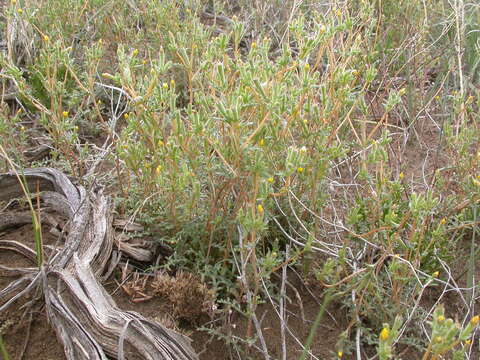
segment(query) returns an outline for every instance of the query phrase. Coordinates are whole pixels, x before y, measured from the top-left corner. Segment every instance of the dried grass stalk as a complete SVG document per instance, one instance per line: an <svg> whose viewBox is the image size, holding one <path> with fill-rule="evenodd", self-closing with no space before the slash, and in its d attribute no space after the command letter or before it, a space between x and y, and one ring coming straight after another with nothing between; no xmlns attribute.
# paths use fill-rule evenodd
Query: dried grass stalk
<svg viewBox="0 0 480 360"><path fill-rule="evenodd" d="M7 55L12 64L21 67L32 64L35 56L35 32L32 24L27 21L18 13L15 12L7 18L6 35Z"/></svg>

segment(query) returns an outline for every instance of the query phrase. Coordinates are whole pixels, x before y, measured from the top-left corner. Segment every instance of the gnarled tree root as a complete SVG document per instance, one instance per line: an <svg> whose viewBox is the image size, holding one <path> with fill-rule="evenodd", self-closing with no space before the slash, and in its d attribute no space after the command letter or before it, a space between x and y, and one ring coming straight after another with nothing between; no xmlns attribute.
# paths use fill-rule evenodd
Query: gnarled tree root
<svg viewBox="0 0 480 360"><path fill-rule="evenodd" d="M40 286L43 292L48 318L64 347L67 359L75 360L84 359L88 360L114 358L121 359L149 359L154 360L167 359L171 360L198 359L191 346L188 338L136 313L120 310L101 284L102 276L106 275L113 245L111 205L108 197L104 196L100 188L88 190L81 186L75 185L63 173L51 168L28 169L24 173L31 194L40 189L39 195L43 202L61 214L69 218L69 230L65 237L64 246L59 251L53 252L40 269L29 268L19 269L17 273L22 275L0 292L0 311L4 310L19 298ZM14 198L21 198L23 194L17 178L13 173L0 174L0 200L7 201ZM8 248L31 258L35 254L23 245L10 242L0 244L0 248ZM12 224L16 223L12 218Z"/></svg>

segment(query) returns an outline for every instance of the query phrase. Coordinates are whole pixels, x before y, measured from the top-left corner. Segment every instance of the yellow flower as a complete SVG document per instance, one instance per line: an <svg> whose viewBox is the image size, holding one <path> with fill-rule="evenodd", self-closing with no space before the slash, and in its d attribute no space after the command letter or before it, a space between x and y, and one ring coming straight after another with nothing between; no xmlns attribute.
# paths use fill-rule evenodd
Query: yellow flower
<svg viewBox="0 0 480 360"><path fill-rule="evenodd" d="M14 6L17 2L16 0L11 0L11 2Z"/></svg>
<svg viewBox="0 0 480 360"><path fill-rule="evenodd" d="M338 357L341 358L343 357L343 352L342 351L338 351L337 354Z"/></svg>
<svg viewBox="0 0 480 360"><path fill-rule="evenodd" d="M381 332L380 335L380 339L381 341L385 341L389 338L390 334L390 333L389 329L384 327Z"/></svg>
<svg viewBox="0 0 480 360"><path fill-rule="evenodd" d="M270 183L273 183L274 182L274 178L272 177L270 177L266 180Z"/></svg>
<svg viewBox="0 0 480 360"><path fill-rule="evenodd" d="M124 113L124 115L123 115L125 119L128 119L129 117L129 113Z"/></svg>
<svg viewBox="0 0 480 360"><path fill-rule="evenodd" d="M63 111L62 114L63 117L66 118L69 116L69 112L67 111Z"/></svg>
<svg viewBox="0 0 480 360"><path fill-rule="evenodd" d="M442 218L440 221L440 224L443 225L446 223L446 218Z"/></svg>
<svg viewBox="0 0 480 360"><path fill-rule="evenodd" d="M264 146L265 144L265 140L264 139L260 139L259 144L260 146Z"/></svg>
<svg viewBox="0 0 480 360"><path fill-rule="evenodd" d="M257 43L256 42L252 42L251 47L253 49L255 49L257 47Z"/></svg>
<svg viewBox="0 0 480 360"><path fill-rule="evenodd" d="M162 166L160 165L158 165L156 169L156 173L159 174L160 174L161 170L162 170Z"/></svg>
<svg viewBox="0 0 480 360"><path fill-rule="evenodd" d="M139 50L138 49L134 49L132 53L133 56L137 56L139 52Z"/></svg>
<svg viewBox="0 0 480 360"><path fill-rule="evenodd" d="M173 79L171 79L170 83L171 87L174 87L175 85L175 80Z"/></svg>
<svg viewBox="0 0 480 360"><path fill-rule="evenodd" d="M24 11L20 8L18 8L17 11L18 14L22 14L23 12Z"/></svg>
<svg viewBox="0 0 480 360"><path fill-rule="evenodd" d="M311 70L310 69L310 65L311 64L307 63L304 65L304 69L307 71Z"/></svg>
<svg viewBox="0 0 480 360"><path fill-rule="evenodd" d="M446 318L442 315L440 315L439 317L438 315L437 321L439 322L443 322L445 319Z"/></svg>
<svg viewBox="0 0 480 360"><path fill-rule="evenodd" d="M466 341L465 339L465 344L468 345L472 344L471 343L471 339L467 339Z"/></svg>
<svg viewBox="0 0 480 360"><path fill-rule="evenodd" d="M47 42L49 41L49 36L48 35L44 35L43 38L44 41Z"/></svg>
<svg viewBox="0 0 480 360"><path fill-rule="evenodd" d="M478 315L474 316L470 321L470 323L474 326L475 326L479 323L480 319L480 316Z"/></svg>
<svg viewBox="0 0 480 360"><path fill-rule="evenodd" d="M168 85L165 81L162 85L162 86L164 89L168 89Z"/></svg>
<svg viewBox="0 0 480 360"><path fill-rule="evenodd" d="M404 173L402 172L400 172L399 177L400 180L403 180L404 176Z"/></svg>
<svg viewBox="0 0 480 360"><path fill-rule="evenodd" d="M298 167L297 170L298 173L303 173L304 172L304 168L302 167Z"/></svg>
<svg viewBox="0 0 480 360"><path fill-rule="evenodd" d="M435 337L434 341L437 343L439 343L443 342L443 337L439 336Z"/></svg>
<svg viewBox="0 0 480 360"><path fill-rule="evenodd" d="M432 275L432 277L437 278L439 275L439 271L435 271Z"/></svg>
<svg viewBox="0 0 480 360"><path fill-rule="evenodd" d="M303 122L305 125L308 124L308 120L307 119L303 119Z"/></svg>
<svg viewBox="0 0 480 360"><path fill-rule="evenodd" d="M263 213L264 211L263 207L260 203L257 207L257 209L259 213Z"/></svg>

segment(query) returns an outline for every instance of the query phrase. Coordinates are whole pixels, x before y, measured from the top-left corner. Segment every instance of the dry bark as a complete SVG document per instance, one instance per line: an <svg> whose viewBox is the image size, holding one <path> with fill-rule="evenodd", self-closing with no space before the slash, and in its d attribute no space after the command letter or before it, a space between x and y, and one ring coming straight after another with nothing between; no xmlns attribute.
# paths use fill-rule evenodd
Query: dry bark
<svg viewBox="0 0 480 360"><path fill-rule="evenodd" d="M28 268L7 270L22 275L0 292L0 313L18 299L39 287L42 289L48 318L64 347L67 359L107 359L107 357L121 359L181 360L199 359L191 347L188 338L134 312L120 310L101 284L101 280L108 274L114 241L113 237L111 205L109 198L102 194L102 188L88 189L74 184L63 173L51 168L28 169L24 173L31 195L40 189L40 197L44 203L69 219L69 231L64 237L64 246L58 251L53 251L40 269ZM0 174L0 201L6 201L24 196L19 183L14 173ZM0 248L16 251L31 259L35 254L33 250L13 241L0 242ZM12 218L11 225L18 225L18 219ZM7 226L7 216L1 226Z"/></svg>

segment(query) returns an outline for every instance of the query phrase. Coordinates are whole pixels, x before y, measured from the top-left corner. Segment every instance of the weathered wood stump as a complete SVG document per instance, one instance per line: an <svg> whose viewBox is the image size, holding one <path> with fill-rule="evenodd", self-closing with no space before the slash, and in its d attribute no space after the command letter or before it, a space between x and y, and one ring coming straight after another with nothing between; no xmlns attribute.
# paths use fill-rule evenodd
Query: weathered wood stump
<svg viewBox="0 0 480 360"><path fill-rule="evenodd" d="M88 190L72 183L66 175L54 169L48 168L26 169L23 175L32 196L39 197L43 203L69 219L68 231L64 236L63 246L49 257L40 268L8 269L2 266L2 270L21 275L0 292L0 313L21 297L41 287L43 294L48 318L64 348L67 359L76 360L83 359L87 360L114 358L119 359L136 359L167 360L198 359L191 346L188 338L134 312L120 310L101 284L101 280L108 274L113 245L113 237L111 203L108 197L103 195L100 187ZM0 201L8 201L12 199L25 197L18 179L14 173L0 174ZM12 250L34 259L36 255L33 250L18 242L0 240L0 248ZM3 228L25 222L25 218L19 218L3 216L0 223Z"/></svg>

